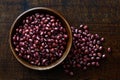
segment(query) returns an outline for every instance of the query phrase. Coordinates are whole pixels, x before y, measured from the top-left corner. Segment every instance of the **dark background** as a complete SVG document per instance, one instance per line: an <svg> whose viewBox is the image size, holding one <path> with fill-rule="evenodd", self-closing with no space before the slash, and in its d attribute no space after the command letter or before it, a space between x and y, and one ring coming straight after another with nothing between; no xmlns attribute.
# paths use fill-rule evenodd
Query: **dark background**
<svg viewBox="0 0 120 80"><path fill-rule="evenodd" d="M120 0L0 0L0 80L119 80L120 78ZM51 70L45 71L37 71L29 69L20 64L15 58L12 54L11 50L10 49L8 40L9 36L9 32L11 27L11 25L17 16L19 15L24 11L30 8L37 7L42 7L47 7L58 10L58 11L62 13L68 21L70 25L73 25L77 27L81 24L86 24L90 27L90 32L94 33L98 33L101 37L102 36L106 38L105 45L104 43L105 47L109 46L112 48L113 52L110 54L107 53L107 60L101 64L102 65L98 68L89 68L89 70L85 71L76 70L75 75L71 77L71 76L66 75L60 67L57 67Z"/></svg>

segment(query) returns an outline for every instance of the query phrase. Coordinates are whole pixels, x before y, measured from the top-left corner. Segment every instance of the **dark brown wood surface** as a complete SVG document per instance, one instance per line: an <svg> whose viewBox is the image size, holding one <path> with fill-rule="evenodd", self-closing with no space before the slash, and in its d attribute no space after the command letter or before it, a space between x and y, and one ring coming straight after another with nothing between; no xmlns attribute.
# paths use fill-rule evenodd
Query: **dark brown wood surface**
<svg viewBox="0 0 120 80"><path fill-rule="evenodd" d="M0 80L120 80L120 0L0 0ZM19 15L24 11L28 9L34 7L47 7L58 10L58 11L62 13L68 21L70 25L78 26L81 24L86 24L90 27L90 32L94 33L98 33L101 36L105 37L106 40L104 45L107 46L105 47L110 46L113 50L112 54L107 54L107 60L104 62L100 64L102 65L98 68L90 68L89 70L85 71L76 70L75 75L71 77L71 76L66 75L60 67L57 67L51 70L45 71L38 71L29 69L20 64L15 58L12 54L11 50L10 49L8 40L9 38L9 33L11 26L12 23L18 15Z"/></svg>

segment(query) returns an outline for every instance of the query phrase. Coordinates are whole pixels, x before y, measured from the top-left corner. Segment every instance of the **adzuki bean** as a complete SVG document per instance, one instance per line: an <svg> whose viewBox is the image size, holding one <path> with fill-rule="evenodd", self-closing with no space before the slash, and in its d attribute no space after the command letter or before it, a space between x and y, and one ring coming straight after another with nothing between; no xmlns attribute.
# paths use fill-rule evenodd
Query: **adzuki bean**
<svg viewBox="0 0 120 80"><path fill-rule="evenodd" d="M85 70L91 66L96 66L97 68L100 64L100 61L105 58L106 58L106 54L104 54L104 48L103 46L104 38L99 36L98 34L94 34L90 33L87 25L80 25L80 27L78 28L76 28L72 26L71 27L73 37L72 46L70 51L67 57L63 62L62 65L65 70L64 71L70 75L73 76L74 73L73 73L72 69L77 68L81 68L79 69ZM110 47L106 49L108 50L106 51L111 52L111 48Z"/></svg>
<svg viewBox="0 0 120 80"><path fill-rule="evenodd" d="M31 64L33 65L42 66L46 66L52 63L62 57L63 54L65 50L67 44L68 38L67 32L64 26L63 26L61 21L56 17L52 15L46 14L36 13L32 15L26 17L19 26L15 26L17 27L15 31L15 33L12 37L14 47L16 52L19 57L25 60Z"/></svg>

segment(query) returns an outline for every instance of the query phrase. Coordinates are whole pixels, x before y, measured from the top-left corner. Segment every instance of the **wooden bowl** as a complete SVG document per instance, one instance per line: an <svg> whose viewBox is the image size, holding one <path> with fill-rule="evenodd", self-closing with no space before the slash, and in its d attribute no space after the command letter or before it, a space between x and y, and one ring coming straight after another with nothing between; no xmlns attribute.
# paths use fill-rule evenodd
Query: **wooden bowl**
<svg viewBox="0 0 120 80"><path fill-rule="evenodd" d="M40 70L47 70L52 68L60 64L67 56L70 50L72 43L72 33L69 25L65 18L58 12L55 10L49 8L41 7L35 7L37 8L33 8L26 11L21 14L16 18L11 27L10 32L9 39L10 47L12 51L13 54L18 61L25 66L31 69ZM24 18L32 14L36 13L37 12L42 13L46 13L51 14L58 18L62 23L64 27L65 25L65 29L66 28L69 39L68 38L67 46L65 52L64 52L62 57L54 62L47 66L36 66L29 63L22 59L23 58L18 57L18 56L15 51L14 48L12 38L15 32L16 27L18 27L21 23Z"/></svg>

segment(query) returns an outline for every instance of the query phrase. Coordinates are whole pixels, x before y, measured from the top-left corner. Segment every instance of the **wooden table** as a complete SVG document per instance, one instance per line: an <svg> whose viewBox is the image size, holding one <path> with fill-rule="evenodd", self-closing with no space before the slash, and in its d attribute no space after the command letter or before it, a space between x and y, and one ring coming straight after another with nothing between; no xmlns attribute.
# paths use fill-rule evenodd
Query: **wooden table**
<svg viewBox="0 0 120 80"><path fill-rule="evenodd" d="M120 0L0 0L0 80L119 80L120 78ZM107 46L105 47L110 46L113 50L112 54L107 54L107 60L104 62L100 64L102 65L98 68L91 68L86 71L84 71L76 70L76 71L75 75L71 77L71 76L66 75L60 67L57 67L51 70L47 71L37 71L29 69L20 64L15 58L12 54L11 50L10 49L8 39L9 35L9 31L12 23L19 14L28 9L34 7L39 7L37 6L47 7L55 9L62 13L71 25L73 25L77 27L81 24L86 24L89 26L91 34L92 33L97 33L101 36L105 37L106 40L104 45Z"/></svg>

